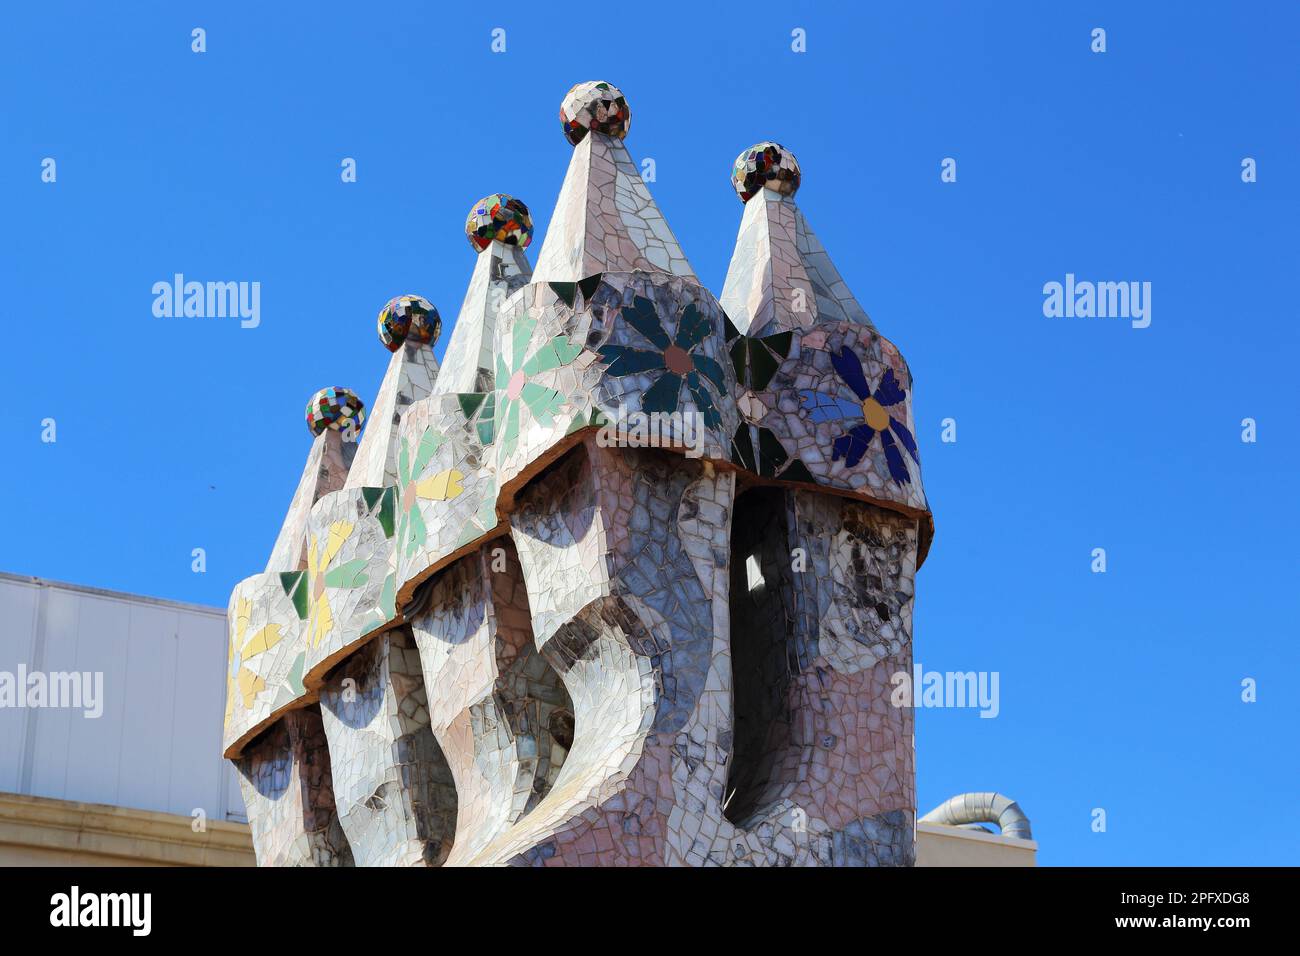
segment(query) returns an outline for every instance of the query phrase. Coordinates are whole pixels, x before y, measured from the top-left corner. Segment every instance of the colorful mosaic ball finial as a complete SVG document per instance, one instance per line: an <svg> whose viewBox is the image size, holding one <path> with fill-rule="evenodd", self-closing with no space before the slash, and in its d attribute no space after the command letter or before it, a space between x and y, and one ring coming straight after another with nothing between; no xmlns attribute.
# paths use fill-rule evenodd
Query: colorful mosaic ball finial
<svg viewBox="0 0 1300 956"><path fill-rule="evenodd" d="M469 241L476 251L481 252L488 248L493 240L525 248L531 243L533 235L533 223L526 205L520 200L505 194L492 194L482 199L472 207L467 218L465 228Z"/></svg>
<svg viewBox="0 0 1300 956"><path fill-rule="evenodd" d="M773 142L763 142L744 150L737 158L734 164L731 177L733 186L743 202L747 202L762 189L766 188L786 196L794 196L801 184L801 171L797 160L793 153L781 145Z"/></svg>
<svg viewBox="0 0 1300 956"><path fill-rule="evenodd" d="M563 99L560 110L560 118L565 137L574 146L578 145L590 130L621 139L625 137L630 125L630 109L621 91L611 84L601 81L589 81L573 86Z"/></svg>
<svg viewBox="0 0 1300 956"><path fill-rule="evenodd" d="M355 431L359 431L365 420L364 404L354 392L347 388L335 386L321 389L312 396L307 405L306 412L307 423L313 434L319 436L328 429L347 430L350 426Z"/></svg>
<svg viewBox="0 0 1300 956"><path fill-rule="evenodd" d="M381 343L391 352L397 352L404 343L429 344L435 343L441 332L441 320L438 311L428 300L416 295L401 295L389 300L378 315L378 332Z"/></svg>

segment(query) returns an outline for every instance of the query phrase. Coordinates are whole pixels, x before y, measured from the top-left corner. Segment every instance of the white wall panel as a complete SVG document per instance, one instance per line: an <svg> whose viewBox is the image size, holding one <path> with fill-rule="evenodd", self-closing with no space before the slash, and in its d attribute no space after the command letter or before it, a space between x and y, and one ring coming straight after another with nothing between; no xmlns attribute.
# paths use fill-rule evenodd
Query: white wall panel
<svg viewBox="0 0 1300 956"><path fill-rule="evenodd" d="M40 589L29 583L14 582L11 587L4 581L0 586L0 670L16 675L19 662L30 660L36 627L36 619ZM20 788L20 775L25 737L26 711L16 708L0 708L0 791L17 792Z"/></svg>
<svg viewBox="0 0 1300 956"><path fill-rule="evenodd" d="M80 605L75 636L75 653L69 657L47 655L44 664L45 671L73 671L103 674L104 711L99 719L89 719L82 712L67 710L69 724L63 797L68 800L120 804L117 782L123 746L138 747L139 741L123 742L123 720L128 705L139 706L140 702L128 702L125 692L127 661L129 649L131 606L125 602L76 594ZM36 756L37 765L48 756L39 750ZM37 721L43 721L46 714L55 711L41 711Z"/></svg>
<svg viewBox="0 0 1300 956"><path fill-rule="evenodd" d="M131 606L126 649L126 666L121 685L105 691L113 697L120 696L122 704L120 735L124 742L117 763L116 804L169 811L171 736L177 702L177 653L180 614L174 609L163 607Z"/></svg>
<svg viewBox="0 0 1300 956"><path fill-rule="evenodd" d="M102 716L95 720L72 708L0 709L0 790L190 815L199 807L212 819L244 819L236 772L219 754L225 699L226 627L223 611L0 574L0 670L16 673L21 663L31 670L103 673Z"/></svg>
<svg viewBox="0 0 1300 956"><path fill-rule="evenodd" d="M224 714L226 636L224 616L218 618L200 619L194 616L182 620L177 652L178 656L177 673L182 674L201 672L214 675L212 679L187 685L186 692L178 705L169 741L170 788L172 812L188 814L196 808L203 808L210 818L221 819L223 784L221 727Z"/></svg>
<svg viewBox="0 0 1300 956"><path fill-rule="evenodd" d="M30 765L24 768L24 776L20 783L23 792L67 800L67 778L71 740L70 735L73 720L82 721L81 716L62 709L27 710L28 719L27 728ZM79 623L82 600L78 592L48 587L44 596L43 629L37 633L32 658L26 662L28 668L47 671L76 660ZM97 802L112 802L111 798Z"/></svg>

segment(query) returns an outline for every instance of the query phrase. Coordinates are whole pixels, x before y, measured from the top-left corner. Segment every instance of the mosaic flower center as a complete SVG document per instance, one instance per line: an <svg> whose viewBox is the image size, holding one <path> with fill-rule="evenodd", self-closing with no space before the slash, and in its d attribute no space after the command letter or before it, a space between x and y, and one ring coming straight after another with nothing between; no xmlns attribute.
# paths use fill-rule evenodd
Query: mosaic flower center
<svg viewBox="0 0 1300 956"><path fill-rule="evenodd" d="M889 414L875 398L869 397L861 402L864 421L872 428L881 432L889 426Z"/></svg>
<svg viewBox="0 0 1300 956"><path fill-rule="evenodd" d="M514 373L509 380L507 388L507 396L510 400L514 400L518 398L527 380L525 373L521 370Z"/></svg>
<svg viewBox="0 0 1300 956"><path fill-rule="evenodd" d="M664 351L665 366L672 372L679 375L683 375L693 370L695 364L688 352L680 346L673 344Z"/></svg>
<svg viewBox="0 0 1300 956"><path fill-rule="evenodd" d="M416 482L413 480L408 483L403 491L403 510L408 512L414 507L415 503L417 487Z"/></svg>
<svg viewBox="0 0 1300 956"><path fill-rule="evenodd" d="M312 583L313 599L319 600L325 589L325 575L321 573L315 576Z"/></svg>

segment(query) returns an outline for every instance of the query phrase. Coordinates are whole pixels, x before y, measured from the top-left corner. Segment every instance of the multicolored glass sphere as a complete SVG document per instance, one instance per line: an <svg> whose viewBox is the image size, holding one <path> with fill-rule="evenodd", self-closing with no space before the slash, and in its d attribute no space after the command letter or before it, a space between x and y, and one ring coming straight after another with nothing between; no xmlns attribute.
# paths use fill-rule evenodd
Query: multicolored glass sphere
<svg viewBox="0 0 1300 956"><path fill-rule="evenodd" d="M565 96L560 107L560 118L565 137L573 145L578 145L590 130L621 139L625 137L630 125L630 109L621 91L611 84L601 81L591 81L574 85Z"/></svg>
<svg viewBox="0 0 1300 956"><path fill-rule="evenodd" d="M358 432L364 424L365 414L364 404L354 392L347 388L335 386L321 389L313 395L307 404L306 413L307 424L314 435L320 435L328 429L344 430L350 425Z"/></svg>
<svg viewBox="0 0 1300 956"><path fill-rule="evenodd" d="M472 207L466 221L465 230L471 245L480 252L488 248L493 240L525 248L531 243L533 235L533 223L526 205L520 200L505 194L492 194L482 199Z"/></svg>
<svg viewBox="0 0 1300 956"><path fill-rule="evenodd" d="M391 352L396 352L404 343L431 344L440 336L441 320L437 309L426 299L413 295L402 295L389 300L378 315L378 332L381 343Z"/></svg>
<svg viewBox="0 0 1300 956"><path fill-rule="evenodd" d="M745 150L736 158L731 176L732 184L742 201L746 202L764 188L770 189L782 195L793 196L800 186L801 174L800 167L793 153L779 144L772 142L762 142Z"/></svg>

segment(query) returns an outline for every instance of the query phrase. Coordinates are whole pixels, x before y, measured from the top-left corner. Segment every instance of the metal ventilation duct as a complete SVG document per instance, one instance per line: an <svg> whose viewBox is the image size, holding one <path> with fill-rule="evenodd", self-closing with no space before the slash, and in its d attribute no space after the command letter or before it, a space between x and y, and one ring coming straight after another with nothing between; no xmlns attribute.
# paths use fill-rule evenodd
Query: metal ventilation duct
<svg viewBox="0 0 1300 956"><path fill-rule="evenodd" d="M1016 802L997 792L959 794L953 797L922 817L920 821L962 827L984 823L997 823L1003 835L1026 840L1033 839L1029 820Z"/></svg>

